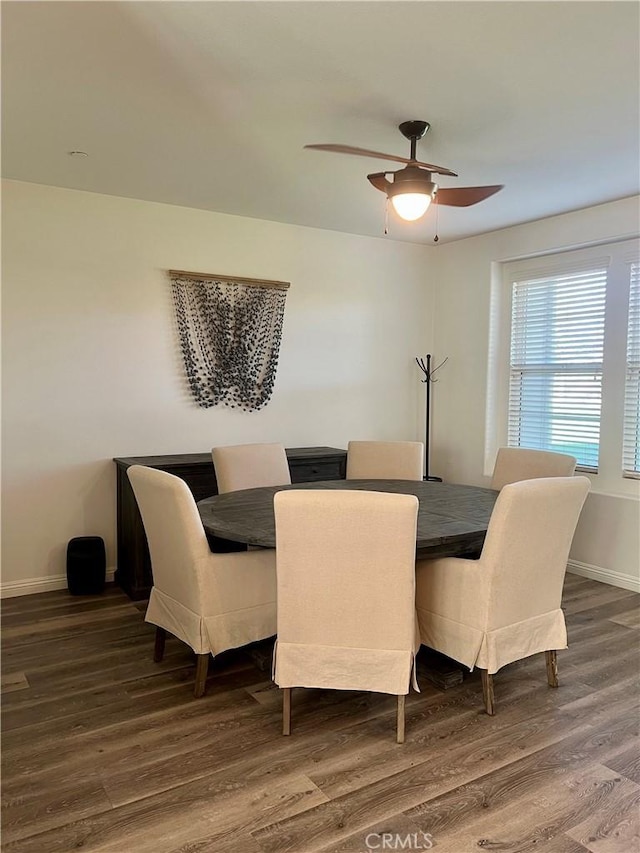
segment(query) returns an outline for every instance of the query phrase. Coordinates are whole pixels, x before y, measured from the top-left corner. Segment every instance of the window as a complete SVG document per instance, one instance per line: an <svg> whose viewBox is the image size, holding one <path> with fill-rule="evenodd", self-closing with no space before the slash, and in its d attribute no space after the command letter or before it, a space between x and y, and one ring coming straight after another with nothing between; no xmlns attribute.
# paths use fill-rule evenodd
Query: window
<svg viewBox="0 0 640 853"><path fill-rule="evenodd" d="M636 238L510 262L493 262L492 277L484 473L490 477L498 447L508 445L570 453L577 458L578 468L594 476L594 488L603 493L622 496L637 495L640 478L640 244Z"/></svg>
<svg viewBox="0 0 640 853"><path fill-rule="evenodd" d="M624 417L623 434L623 470L626 476L640 476L640 445L639 441L640 431L640 264L633 262L630 266L630 284L627 347Z"/></svg>
<svg viewBox="0 0 640 853"><path fill-rule="evenodd" d="M508 445L556 451L574 455L581 467L597 470L599 454L603 351L607 270L604 265L592 269L515 282L512 286L512 304L508 439Z"/></svg>

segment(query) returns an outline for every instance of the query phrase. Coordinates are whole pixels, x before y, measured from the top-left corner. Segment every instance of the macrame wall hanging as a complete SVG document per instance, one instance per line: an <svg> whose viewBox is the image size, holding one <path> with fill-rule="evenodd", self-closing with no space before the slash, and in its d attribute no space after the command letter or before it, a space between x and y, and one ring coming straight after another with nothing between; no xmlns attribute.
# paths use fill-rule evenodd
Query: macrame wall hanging
<svg viewBox="0 0 640 853"><path fill-rule="evenodd" d="M255 412L267 404L273 391L282 332L286 294L290 283L169 270L181 349L188 382L198 406L207 408L220 404Z"/></svg>

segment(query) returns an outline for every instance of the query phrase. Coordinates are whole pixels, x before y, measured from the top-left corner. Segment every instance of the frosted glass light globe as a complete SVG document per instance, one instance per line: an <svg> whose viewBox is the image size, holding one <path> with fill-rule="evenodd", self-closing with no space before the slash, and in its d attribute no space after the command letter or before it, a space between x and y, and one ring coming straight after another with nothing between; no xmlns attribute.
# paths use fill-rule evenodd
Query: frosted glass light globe
<svg viewBox="0 0 640 853"><path fill-rule="evenodd" d="M425 214L430 204L432 199L430 194L420 193L405 193L392 196L393 205L396 211L401 218L408 221L413 221L418 219Z"/></svg>

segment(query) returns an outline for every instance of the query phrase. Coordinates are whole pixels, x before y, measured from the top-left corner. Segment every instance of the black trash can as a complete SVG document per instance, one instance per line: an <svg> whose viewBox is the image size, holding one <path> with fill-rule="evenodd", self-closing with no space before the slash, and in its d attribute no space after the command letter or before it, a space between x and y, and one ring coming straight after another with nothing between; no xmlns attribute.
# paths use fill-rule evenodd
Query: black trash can
<svg viewBox="0 0 640 853"><path fill-rule="evenodd" d="M106 555L104 542L102 538L97 536L85 536L71 539L68 544L67 551L67 563L66 567L69 592L73 595L92 595L99 594L104 591L106 572Z"/></svg>

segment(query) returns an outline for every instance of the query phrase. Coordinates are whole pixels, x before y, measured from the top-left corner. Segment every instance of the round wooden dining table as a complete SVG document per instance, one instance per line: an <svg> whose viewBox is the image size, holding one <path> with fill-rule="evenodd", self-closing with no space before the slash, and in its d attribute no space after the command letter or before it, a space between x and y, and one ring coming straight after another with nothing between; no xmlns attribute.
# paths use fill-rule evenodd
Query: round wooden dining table
<svg viewBox="0 0 640 853"><path fill-rule="evenodd" d="M498 492L487 488L428 481L382 480L330 480L234 491L214 496L200 501L198 507L205 531L211 536L240 543L271 548L275 547L275 523L273 505L273 497L276 492L291 489L310 489L337 490L352 489L417 495L419 502L416 545L417 558L431 558L445 556L476 555L480 552Z"/></svg>

